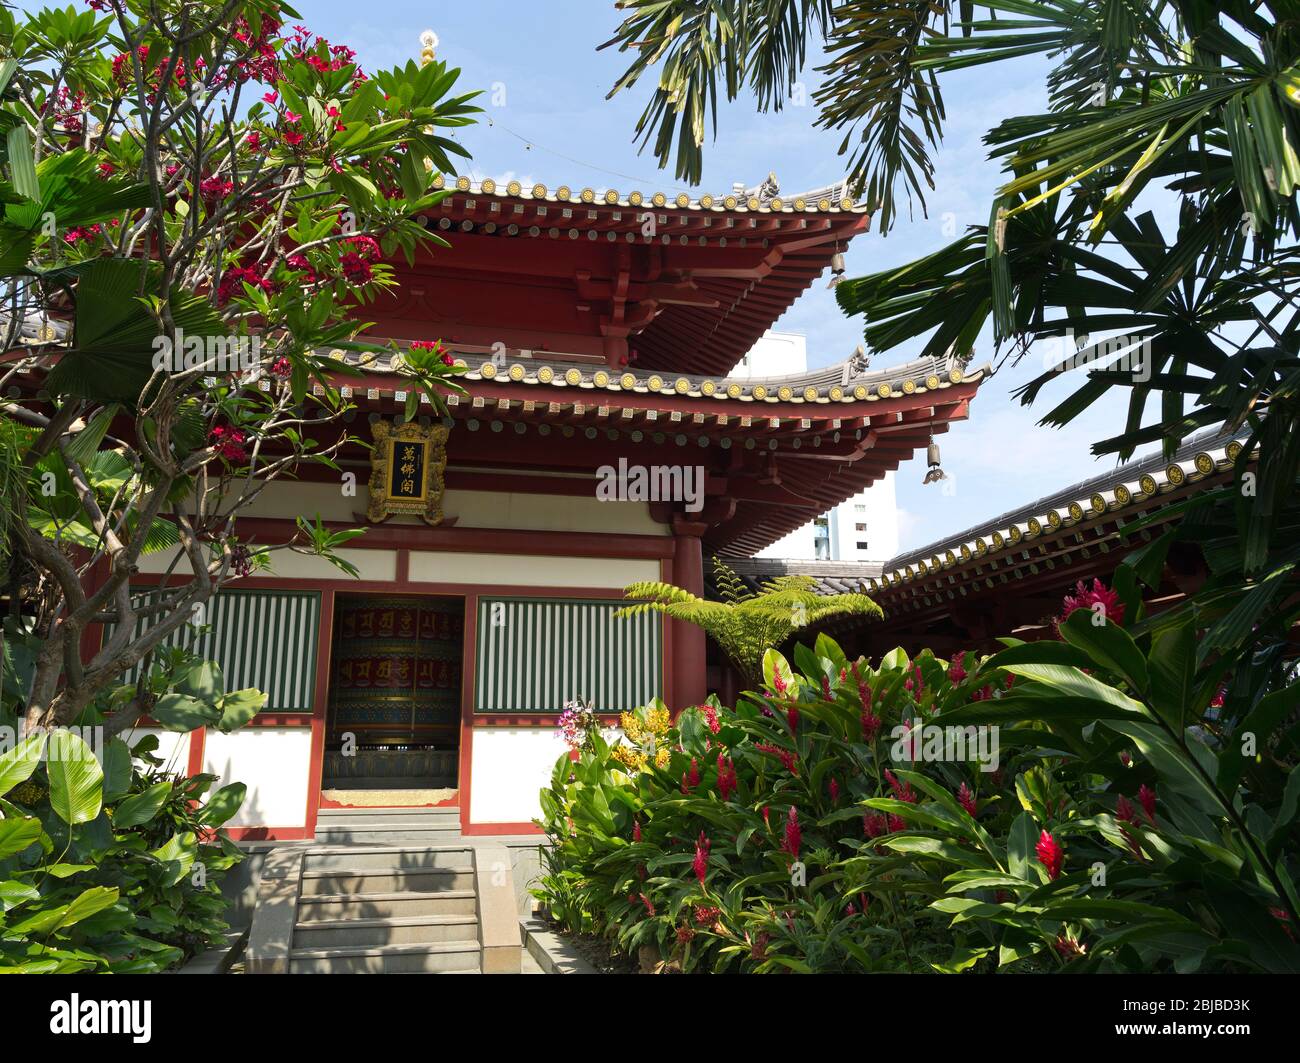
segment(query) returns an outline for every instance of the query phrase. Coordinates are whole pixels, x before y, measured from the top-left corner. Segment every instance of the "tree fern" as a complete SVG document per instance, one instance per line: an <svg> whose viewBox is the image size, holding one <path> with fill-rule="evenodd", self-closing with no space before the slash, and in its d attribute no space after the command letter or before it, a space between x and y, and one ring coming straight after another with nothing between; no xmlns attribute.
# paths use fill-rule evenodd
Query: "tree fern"
<svg viewBox="0 0 1300 1063"><path fill-rule="evenodd" d="M625 597L640 600L615 612L618 617L632 616L651 611L700 627L716 642L750 687L762 685L762 656L768 648L779 647L799 629L839 615L882 616L881 608L868 597L860 594L823 595L816 592L816 581L810 576L795 575L781 576L765 583L758 593L747 592L735 571L715 560L715 571L725 570L728 576L719 579L720 592L727 601L709 601L679 587L659 581L638 582L625 587Z"/></svg>

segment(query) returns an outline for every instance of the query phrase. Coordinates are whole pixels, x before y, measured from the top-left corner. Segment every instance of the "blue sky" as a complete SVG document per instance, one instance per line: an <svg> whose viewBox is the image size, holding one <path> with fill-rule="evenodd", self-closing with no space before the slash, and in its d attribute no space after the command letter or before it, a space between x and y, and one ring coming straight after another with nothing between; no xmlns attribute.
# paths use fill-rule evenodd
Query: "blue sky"
<svg viewBox="0 0 1300 1063"><path fill-rule="evenodd" d="M609 0L483 0L456 6L389 0L363 5L352 0L299 0L298 9L313 31L357 49L363 66L375 70L418 56L420 30L431 27L440 37L438 56L461 68L463 87L484 89L484 122L459 136L475 158L465 169L472 176L604 188L678 191L671 172L659 172L652 156L637 154L633 128L650 89L640 87L608 101L604 97L625 66L622 54L595 49L610 37L621 19ZM1114 466L1113 460L1090 457L1090 443L1121 430L1127 397L1116 392L1064 430L1037 427L1036 420L1078 383L1078 375L1046 392L1034 408L1024 408L1009 393L1040 370L1042 356L1030 356L1018 367L1008 366L981 388L970 418L941 437L943 464L951 479L945 487L923 486L924 456L899 470L900 549L919 546ZM1043 110L1045 62L1032 61L958 73L941 82L950 117L937 156L936 190L926 199L930 215L901 220L886 237L869 232L852 243L847 257L850 276L904 263L950 242L952 228L985 222L1000 172L987 159L981 136L1004 116ZM813 128L814 108L793 106L778 114L758 114L749 98L720 108L720 135L706 146L703 190L727 191L734 180L753 184L773 170L786 194L830 183L843 177L838 134ZM811 364L840 361L861 341L861 321L844 317L820 280L775 326L807 335ZM905 361L915 350L905 348L877 357L877 366ZM995 357L990 338L977 348L976 364ZM816 75L806 73L810 96Z"/></svg>

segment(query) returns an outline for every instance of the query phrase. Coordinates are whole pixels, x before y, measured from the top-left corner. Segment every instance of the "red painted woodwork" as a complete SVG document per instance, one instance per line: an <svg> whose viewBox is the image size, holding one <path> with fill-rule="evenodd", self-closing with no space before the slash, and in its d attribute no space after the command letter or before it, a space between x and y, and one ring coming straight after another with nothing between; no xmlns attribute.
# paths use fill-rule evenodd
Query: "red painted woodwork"
<svg viewBox="0 0 1300 1063"><path fill-rule="evenodd" d="M635 353L637 368L722 374L733 367L777 317L827 268L834 253L870 224L868 215L849 211L785 213L679 209L672 205L636 207L520 199L502 195L453 194L428 213L428 221L452 246L422 250L413 266L395 262L400 288L366 308L383 335L589 354L616 366Z"/></svg>
<svg viewBox="0 0 1300 1063"><path fill-rule="evenodd" d="M674 637L669 680L673 694L673 706L678 709L703 702L707 696L706 665L706 637L702 628L680 621L670 621L668 625L674 629ZM708 530L708 524L679 517L673 524L677 550L674 556L678 586L700 597L705 595L701 536Z"/></svg>

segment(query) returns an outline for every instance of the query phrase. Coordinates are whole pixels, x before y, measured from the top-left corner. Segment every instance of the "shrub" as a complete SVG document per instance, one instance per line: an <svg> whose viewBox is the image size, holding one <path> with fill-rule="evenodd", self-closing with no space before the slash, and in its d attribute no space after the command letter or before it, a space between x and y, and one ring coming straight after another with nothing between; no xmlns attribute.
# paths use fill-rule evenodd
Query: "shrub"
<svg viewBox="0 0 1300 1063"><path fill-rule="evenodd" d="M208 774L184 778L167 770L155 754L158 738L149 735L131 748L115 737L105 745L102 766L88 744L74 731L60 729L28 737L0 757L0 973L64 973L73 972L152 973L172 967L219 940L227 927L219 885L222 874L243 856L219 828L240 808L245 792L244 784L231 784L202 800L216 778Z"/></svg>
<svg viewBox="0 0 1300 1063"><path fill-rule="evenodd" d="M887 654L874 669L866 660L850 662L829 637L794 652L798 675L775 650L764 656L764 690L747 693L732 712L714 701L685 710L656 742L666 759L618 752L626 739L593 733L580 752L560 760L541 802L552 849L537 894L563 928L605 934L627 953L655 944L672 966L703 971L1297 970L1294 824L1300 788L1288 763L1250 772L1221 724L1203 719L1216 690L1195 687L1189 630L1133 637L1087 608L1061 622L1062 642L1009 645L993 657ZM1298 692L1293 685L1276 693L1250 723L1262 749Z"/></svg>

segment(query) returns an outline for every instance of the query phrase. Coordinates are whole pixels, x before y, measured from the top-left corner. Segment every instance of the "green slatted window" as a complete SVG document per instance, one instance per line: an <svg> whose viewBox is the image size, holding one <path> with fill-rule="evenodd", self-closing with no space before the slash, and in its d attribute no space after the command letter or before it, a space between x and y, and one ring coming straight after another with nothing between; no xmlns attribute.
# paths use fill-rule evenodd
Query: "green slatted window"
<svg viewBox="0 0 1300 1063"><path fill-rule="evenodd" d="M182 646L202 658L215 661L221 667L227 691L253 687L269 694L264 711L312 711L320 617L320 594L316 592L245 590L223 590L208 601L203 619L206 628L185 623L163 643L169 646ZM154 617L140 617L136 621L134 634L138 637L158 622ZM133 591L133 600L143 605L160 592L152 590ZM123 682L135 682L139 666L124 675ZM111 626L105 633L105 642L111 634Z"/></svg>
<svg viewBox="0 0 1300 1063"><path fill-rule="evenodd" d="M610 713L632 709L662 694L662 622L656 613L616 620L613 613L627 603L619 601L480 597L477 626L475 711L480 712L560 712L568 699L591 699L598 711Z"/></svg>

